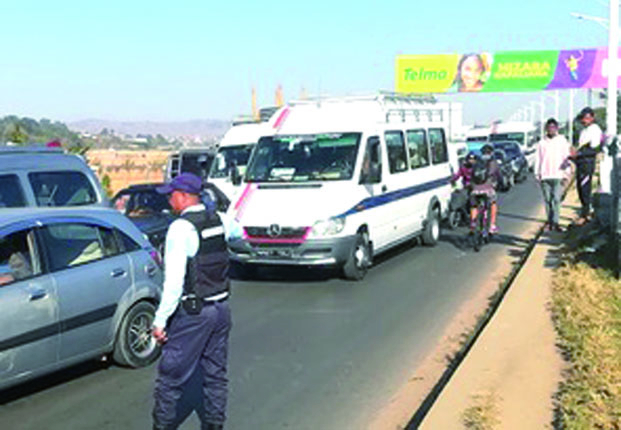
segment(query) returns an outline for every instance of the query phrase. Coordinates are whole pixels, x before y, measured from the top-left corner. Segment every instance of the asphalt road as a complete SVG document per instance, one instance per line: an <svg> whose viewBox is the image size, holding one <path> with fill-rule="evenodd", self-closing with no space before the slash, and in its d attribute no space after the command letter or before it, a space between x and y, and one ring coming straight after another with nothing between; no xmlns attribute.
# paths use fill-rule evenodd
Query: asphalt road
<svg viewBox="0 0 621 430"><path fill-rule="evenodd" d="M288 269L260 271L258 280L234 282L232 304L234 321L230 354L230 395L228 429L360 429L380 406L409 378L415 365L436 342L460 304L470 296L491 270L495 256L514 254L524 247L526 238L519 236L541 201L538 189L531 178L507 194L501 194L499 225L502 231L497 240L476 254L466 246L464 229L444 233L438 246L429 248L409 243L381 257L363 281L356 283L340 280L331 273ZM88 363L0 394L0 428L23 429L150 429L151 399L155 369L128 370L99 363ZM181 428L198 428L194 416Z"/></svg>

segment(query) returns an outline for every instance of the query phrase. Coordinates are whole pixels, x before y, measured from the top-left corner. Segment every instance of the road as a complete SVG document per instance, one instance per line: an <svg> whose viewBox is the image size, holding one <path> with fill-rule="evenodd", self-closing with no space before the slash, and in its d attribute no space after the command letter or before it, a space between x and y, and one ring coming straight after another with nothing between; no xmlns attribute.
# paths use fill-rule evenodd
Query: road
<svg viewBox="0 0 621 430"><path fill-rule="evenodd" d="M234 319L230 355L231 386L228 429L360 429L376 410L411 376L414 366L435 344L455 312L492 270L494 257L511 254L524 247L526 238L517 236L529 222L541 200L539 191L532 179L501 196L500 237L477 254L465 246L465 229L444 233L438 246L431 248L409 244L382 256L363 281L357 283L341 280L326 272L320 274L303 270L262 270L258 280L234 282L232 305ZM0 428L23 429L144 429L150 426L151 397L155 367L131 370L94 363L87 364L0 394ZM181 428L197 428L194 416Z"/></svg>

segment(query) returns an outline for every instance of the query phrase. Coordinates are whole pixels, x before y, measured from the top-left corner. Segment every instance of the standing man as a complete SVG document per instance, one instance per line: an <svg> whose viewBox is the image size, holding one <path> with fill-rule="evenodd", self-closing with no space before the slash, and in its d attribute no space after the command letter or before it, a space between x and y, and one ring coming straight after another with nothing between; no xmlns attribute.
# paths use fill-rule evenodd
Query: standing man
<svg viewBox="0 0 621 430"><path fill-rule="evenodd" d="M165 254L165 277L162 298L153 323L153 336L162 346L162 355L159 365L154 396L155 402L153 413L154 430L175 429L179 423L176 415L177 405L186 383L197 369L202 376L203 396L199 416L202 430L214 430L223 429L228 392L227 365L228 339L231 326L231 315L228 303L230 283L228 276L229 262L224 227L219 217L214 210L209 210L199 201L203 183L200 178L190 173L182 173L156 191L168 195L172 210L181 216L171 224L166 235Z"/></svg>
<svg viewBox="0 0 621 430"><path fill-rule="evenodd" d="M585 107L578 116L579 120L584 127L579 138L579 144L577 152L572 157L576 164L577 184L577 188L582 207L578 224L583 224L587 222L589 218L591 205L592 179L595 169L597 152L600 150L602 135L602 130L595 122L595 117L593 109L589 107Z"/></svg>
<svg viewBox="0 0 621 430"><path fill-rule="evenodd" d="M542 188L547 217L547 222L546 226L549 231L562 231L559 222L560 204L563 182L566 177L566 171L570 166L568 159L570 155L570 145L564 136L558 134L558 123L553 117L546 121L545 128L546 134L542 140L537 144L535 163L535 175Z"/></svg>

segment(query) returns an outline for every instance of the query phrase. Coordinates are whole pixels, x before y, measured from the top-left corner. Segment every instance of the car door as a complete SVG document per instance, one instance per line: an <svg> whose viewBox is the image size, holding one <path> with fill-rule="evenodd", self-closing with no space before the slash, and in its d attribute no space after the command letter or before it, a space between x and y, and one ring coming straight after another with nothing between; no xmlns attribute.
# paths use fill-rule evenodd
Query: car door
<svg viewBox="0 0 621 430"><path fill-rule="evenodd" d="M126 254L120 252L119 244L111 228L77 220L65 220L44 227L41 231L48 253L49 264L57 282L57 291L59 304L60 342L59 359L62 360L99 353L105 347L111 343L114 335L112 320L122 296L133 285L129 259Z"/></svg>
<svg viewBox="0 0 621 430"><path fill-rule="evenodd" d="M38 243L33 227L23 224L15 228L9 227L0 230L0 386L22 376L38 372L57 363L59 348L59 331L57 297L53 277L42 270Z"/></svg>

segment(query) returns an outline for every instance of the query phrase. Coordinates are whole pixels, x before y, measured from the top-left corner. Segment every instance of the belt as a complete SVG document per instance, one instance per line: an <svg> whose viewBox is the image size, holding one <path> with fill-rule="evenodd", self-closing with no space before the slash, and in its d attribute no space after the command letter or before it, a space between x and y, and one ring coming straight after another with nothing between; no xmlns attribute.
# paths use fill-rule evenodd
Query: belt
<svg viewBox="0 0 621 430"><path fill-rule="evenodd" d="M213 303L220 303L225 301L228 300L228 293L224 294L226 295L218 295L205 298L203 300L206 304Z"/></svg>
<svg viewBox="0 0 621 430"><path fill-rule="evenodd" d="M218 303L223 302L227 300L229 296L229 292L225 292L223 293L222 293L207 297L206 297L201 300L207 304L210 303ZM185 295L181 297L182 301L187 299L191 297L190 295Z"/></svg>

